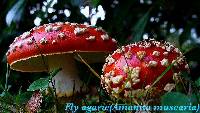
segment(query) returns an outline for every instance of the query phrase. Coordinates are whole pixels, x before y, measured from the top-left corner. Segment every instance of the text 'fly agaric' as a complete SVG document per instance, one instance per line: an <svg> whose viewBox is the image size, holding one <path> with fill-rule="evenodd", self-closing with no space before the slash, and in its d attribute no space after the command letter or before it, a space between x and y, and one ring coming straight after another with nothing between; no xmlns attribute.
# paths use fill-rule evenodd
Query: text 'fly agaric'
<svg viewBox="0 0 200 113"><path fill-rule="evenodd" d="M125 46L123 46L115 51L112 55L110 55L106 58L106 62L103 67L103 75L101 75L101 83L108 93L115 97L129 97L131 96L131 92L138 89L143 89L147 88L152 85L157 78L165 71L167 67L173 64L172 68L155 84L155 88L160 89L158 90L163 90L166 85L167 84L173 82L173 75L177 75L181 73L181 71L189 71L189 68L182 54L178 49L168 42L162 42L156 41L153 39L149 39Z"/></svg>
<svg viewBox="0 0 200 113"><path fill-rule="evenodd" d="M92 26L74 23L64 22L66 23L58 22L56 23L46 24L42 26L36 27L27 32L23 33L21 36L17 37L11 45L7 53L7 60L11 68L18 71L27 72L32 72L51 71L58 68L62 68L62 70L54 77L56 90L58 97L67 96L71 96L73 92L73 87L75 84L75 92L79 92L82 85L84 84L80 80L78 76L78 71L74 61L74 57L72 53L77 52L84 56L85 60L91 62L96 62L100 60L104 59L106 54L116 49L116 40L110 38L106 32L101 28L94 27ZM83 92L86 88L84 86L82 90Z"/></svg>

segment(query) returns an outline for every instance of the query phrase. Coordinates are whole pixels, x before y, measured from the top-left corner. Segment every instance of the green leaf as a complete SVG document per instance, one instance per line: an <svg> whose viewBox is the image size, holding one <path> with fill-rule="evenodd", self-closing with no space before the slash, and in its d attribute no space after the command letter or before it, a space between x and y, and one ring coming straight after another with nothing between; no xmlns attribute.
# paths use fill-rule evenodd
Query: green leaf
<svg viewBox="0 0 200 113"><path fill-rule="evenodd" d="M182 71L181 73L181 77L182 77L186 80L190 81L191 79L191 78L190 74L186 71Z"/></svg>
<svg viewBox="0 0 200 113"><path fill-rule="evenodd" d="M132 32L132 37L131 42L136 42L141 40L142 38L143 33L149 19L150 15L150 13L151 9L147 11L139 20L133 28L132 30L133 34Z"/></svg>
<svg viewBox="0 0 200 113"><path fill-rule="evenodd" d="M196 86L199 87L200 85L200 76L195 82Z"/></svg>
<svg viewBox="0 0 200 113"><path fill-rule="evenodd" d="M193 93L190 95L190 99L193 105L198 105L199 102L198 97L199 94L197 93L198 94Z"/></svg>
<svg viewBox="0 0 200 113"><path fill-rule="evenodd" d="M9 10L6 16L6 21L7 25L11 25L12 22L17 22L21 20L23 13L23 12L25 8L25 0L18 0L16 4Z"/></svg>
<svg viewBox="0 0 200 113"><path fill-rule="evenodd" d="M60 70L61 70L63 69L59 68L57 69L56 69L51 72L49 77L47 78L41 78L35 81L31 84L27 90L28 91L44 90L49 86L49 80L55 76Z"/></svg>
<svg viewBox="0 0 200 113"><path fill-rule="evenodd" d="M32 94L31 92L24 92L26 93L22 93L15 96L15 103L20 106L21 105L25 103L31 98Z"/></svg>
<svg viewBox="0 0 200 113"><path fill-rule="evenodd" d="M157 78L152 85L153 87L164 75L171 69L175 62L171 64L162 72L162 74L158 77Z"/></svg>
<svg viewBox="0 0 200 113"><path fill-rule="evenodd" d="M32 91L41 90L45 90L49 85L49 78L41 78L37 80L32 83L27 90L28 91Z"/></svg>
<svg viewBox="0 0 200 113"><path fill-rule="evenodd" d="M58 72L62 70L62 68L57 68L59 69L56 69L51 72L50 73L50 78L49 79L53 78Z"/></svg>
<svg viewBox="0 0 200 113"><path fill-rule="evenodd" d="M0 84L0 89L3 90L4 90L4 86L3 88L2 84Z"/></svg>
<svg viewBox="0 0 200 113"><path fill-rule="evenodd" d="M97 6L100 1L101 0L91 0L92 2L92 4L95 8Z"/></svg>
<svg viewBox="0 0 200 113"><path fill-rule="evenodd" d="M179 42L181 46L186 40L190 38L191 34L191 30L192 26L191 22L188 22L186 26L185 27L184 31L182 33L179 37Z"/></svg>
<svg viewBox="0 0 200 113"><path fill-rule="evenodd" d="M180 106L178 107L185 106L190 106L190 98L188 97L184 94L177 92L170 92L168 93L167 93L161 97L161 105L164 106ZM182 109L174 111L169 111L165 110L165 113L175 113L173 112L180 113L192 113L192 111L180 110Z"/></svg>
<svg viewBox="0 0 200 113"><path fill-rule="evenodd" d="M14 101L14 97L8 92L2 92L5 94L1 94L0 98L0 102L1 106L3 102L5 104L8 105L15 105Z"/></svg>
<svg viewBox="0 0 200 113"><path fill-rule="evenodd" d="M81 0L70 0L72 5L75 6L79 6L81 4Z"/></svg>

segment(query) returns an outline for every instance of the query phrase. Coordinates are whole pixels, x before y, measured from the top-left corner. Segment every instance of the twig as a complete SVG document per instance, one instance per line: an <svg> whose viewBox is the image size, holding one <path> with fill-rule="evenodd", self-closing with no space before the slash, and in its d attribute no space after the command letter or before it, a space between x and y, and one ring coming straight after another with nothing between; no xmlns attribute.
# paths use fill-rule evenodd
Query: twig
<svg viewBox="0 0 200 113"><path fill-rule="evenodd" d="M8 78L10 75L10 71L9 64L7 62L7 66L6 79L5 83L6 82L5 84L5 88L4 89L6 93L8 90Z"/></svg>
<svg viewBox="0 0 200 113"><path fill-rule="evenodd" d="M55 84L55 80L53 81L51 77L50 80L50 81L52 85L53 90L55 97L56 107L55 105L56 113L57 113L58 109L57 111L58 105L58 98L56 92Z"/></svg>
<svg viewBox="0 0 200 113"><path fill-rule="evenodd" d="M77 52L75 52L76 54L80 59L90 70L94 75L100 79L101 79L99 75L100 74L97 74L95 70L82 58Z"/></svg>
<svg viewBox="0 0 200 113"><path fill-rule="evenodd" d="M188 95L190 95L191 97L192 93L191 83L189 83Z"/></svg>

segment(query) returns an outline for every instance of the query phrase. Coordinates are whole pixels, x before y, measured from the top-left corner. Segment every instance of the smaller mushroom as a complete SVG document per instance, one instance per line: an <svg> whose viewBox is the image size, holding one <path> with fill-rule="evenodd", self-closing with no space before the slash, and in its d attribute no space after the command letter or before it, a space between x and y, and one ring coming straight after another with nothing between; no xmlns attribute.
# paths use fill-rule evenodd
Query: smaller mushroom
<svg viewBox="0 0 200 113"><path fill-rule="evenodd" d="M27 102L26 106L26 110L30 113L35 113L39 111L39 109L41 106L42 101L43 97L40 91L35 91L29 101Z"/></svg>
<svg viewBox="0 0 200 113"><path fill-rule="evenodd" d="M119 48L106 58L106 62L103 67L103 75L101 75L101 83L104 88L108 93L109 94L113 96L118 98L119 97L124 98L128 96L126 95L131 94L128 92L134 92L138 90L138 89L143 90L147 89L152 86L159 90L164 90L164 89L166 85L174 82L173 77L174 73L179 73L183 71L189 71L189 69L184 57L178 48L176 48L168 42L160 42L153 39L149 39L151 40L145 40ZM154 83L161 74L165 71L167 67L171 65L172 64L176 64L156 83Z"/></svg>

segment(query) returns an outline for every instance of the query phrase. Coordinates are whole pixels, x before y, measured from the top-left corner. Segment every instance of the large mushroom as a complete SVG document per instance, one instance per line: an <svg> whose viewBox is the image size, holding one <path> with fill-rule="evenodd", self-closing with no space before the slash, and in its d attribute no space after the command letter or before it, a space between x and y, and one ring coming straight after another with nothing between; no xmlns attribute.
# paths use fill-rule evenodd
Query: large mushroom
<svg viewBox="0 0 200 113"><path fill-rule="evenodd" d="M63 68L53 79L55 83L56 92L58 97L64 97L62 96L68 97L73 94L73 87L75 87L74 92L78 92L87 90L85 86L83 86L83 82L79 79L78 72L75 64L74 57L74 52L78 52L80 54L89 62L95 62L103 60L105 55L110 52L116 49L116 40L112 39L108 35L103 29L92 26L81 24L65 22L66 23L58 22L56 23L46 24L42 26L35 27L29 31L24 33L15 39L13 43L11 44L9 49L7 53L7 60L10 65L11 69L24 72L38 72L47 71L51 72L53 70L59 68Z"/></svg>
<svg viewBox="0 0 200 113"><path fill-rule="evenodd" d="M177 76L178 75L183 71L189 71L189 69L188 65L185 60L183 55L178 48L177 48L168 42L164 42L156 41L153 39L149 39L151 40L146 40L135 43L125 46L123 46L115 51L112 55L110 55L106 58L106 62L104 66L103 67L103 75L101 75L102 80L101 82L103 86L109 94L115 97L128 98L133 95L130 95L135 92L139 89L143 89L144 90L150 88L151 86L154 87L160 91L164 91L164 88L174 82L173 80L173 76ZM160 80L158 79L167 68L169 66L171 66L171 64L173 65L171 69L165 73Z"/></svg>

